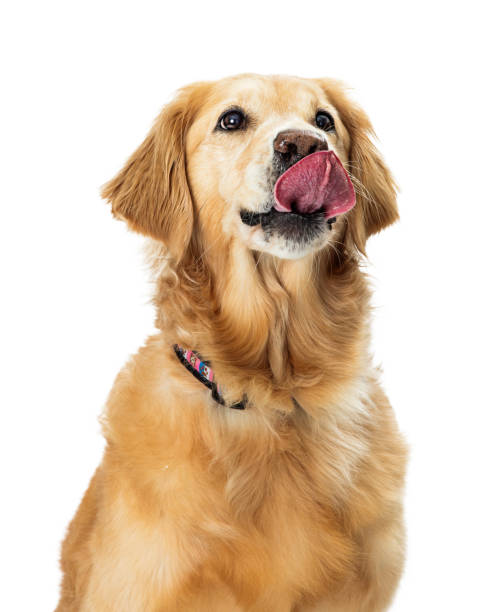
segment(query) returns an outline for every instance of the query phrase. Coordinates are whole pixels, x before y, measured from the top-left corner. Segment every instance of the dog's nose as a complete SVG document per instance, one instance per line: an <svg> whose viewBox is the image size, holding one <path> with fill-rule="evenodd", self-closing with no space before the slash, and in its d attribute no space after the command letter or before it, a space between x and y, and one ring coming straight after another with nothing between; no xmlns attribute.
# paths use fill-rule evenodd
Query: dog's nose
<svg viewBox="0 0 490 612"><path fill-rule="evenodd" d="M286 130L277 134L273 144L274 152L280 156L283 161L295 163L304 157L317 151L324 150L328 150L328 144L325 139L313 132L302 130Z"/></svg>

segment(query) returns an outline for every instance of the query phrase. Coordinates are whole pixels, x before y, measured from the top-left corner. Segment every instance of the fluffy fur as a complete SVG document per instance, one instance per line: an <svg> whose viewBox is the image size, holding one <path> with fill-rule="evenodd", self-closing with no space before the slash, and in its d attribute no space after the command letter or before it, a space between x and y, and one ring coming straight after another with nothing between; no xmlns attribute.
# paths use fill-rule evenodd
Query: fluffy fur
<svg viewBox="0 0 490 612"><path fill-rule="evenodd" d="M335 81L246 75L212 83L200 83L183 89L162 112L146 140L103 191L115 215L126 220L132 228L149 236L149 252L155 276L155 305L159 330L120 372L108 400L102 424L108 447L68 531L62 550L63 583L58 612L79 611L274 611L378 612L387 608L402 570L404 537L401 500L406 451L369 354L369 289L359 263L367 238L398 218L392 177L371 141L371 123ZM283 127L310 127L311 110L320 105L335 116L337 132L328 135L329 143L349 170L357 190L357 205L337 222L323 244L296 258L278 257L260 235L260 228L244 228L237 211L244 205L261 210L268 187L264 170L270 162L271 139ZM235 412L212 401L209 391L183 368L170 348L176 342L193 349L209 359L229 401L248 395L248 409ZM234 103L249 109L254 122L244 134L218 134L214 127L221 112Z"/></svg>

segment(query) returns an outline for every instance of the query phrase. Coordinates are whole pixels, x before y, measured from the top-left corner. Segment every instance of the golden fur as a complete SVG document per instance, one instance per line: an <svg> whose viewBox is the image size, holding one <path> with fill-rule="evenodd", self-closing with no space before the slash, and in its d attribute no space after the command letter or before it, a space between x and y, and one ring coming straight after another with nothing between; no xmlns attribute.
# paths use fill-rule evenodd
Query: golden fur
<svg viewBox="0 0 490 612"><path fill-rule="evenodd" d="M158 333L122 368L108 400L102 423L108 447L69 529L62 550L63 583L58 612L79 611L282 611L376 612L387 608L402 570L404 541L401 500L406 451L369 354L369 289L358 262L368 236L397 220L394 180L370 140L371 126L363 111L348 99L341 85L333 81L245 75L211 83L201 83L184 88L159 116L151 132L120 173L104 187L103 196L111 202L114 214L151 238L149 250L154 272ZM337 127L329 142L350 172L358 194L356 207L339 219L324 245L292 260L269 253L254 228L244 228L236 211L245 202L259 201L260 172L270 152L270 136L286 125L303 127L318 104L331 110ZM179 364L171 347L176 342L198 351L212 362L216 377L226 390L226 399L232 401L246 393L250 404L241 412L214 403L208 390ZM253 110L256 124L246 135L213 133L218 115L233 103Z"/></svg>

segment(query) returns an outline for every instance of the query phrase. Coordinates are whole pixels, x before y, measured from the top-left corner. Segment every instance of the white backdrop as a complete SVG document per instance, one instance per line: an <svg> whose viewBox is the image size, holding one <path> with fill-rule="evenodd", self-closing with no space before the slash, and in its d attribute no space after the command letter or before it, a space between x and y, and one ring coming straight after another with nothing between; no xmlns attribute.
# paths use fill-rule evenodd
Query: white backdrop
<svg viewBox="0 0 490 612"><path fill-rule="evenodd" d="M97 420L116 373L154 327L139 239L113 219L97 193L143 138L159 108L181 84L245 71L338 77L350 84L374 123L383 152L400 185L401 222L370 241L368 250L375 291L373 349L376 360L384 365L384 383L412 449L406 497L408 548L406 571L392 611L490 610L488 586L489 516L489 298L488 233L490 205L487 186L489 155L488 35L483 2L265 2L92 2L19 1L2 11L0 38L2 63L1 130L1 366L2 570L1 609L9 612L53 609L57 600L59 544L104 447Z"/></svg>

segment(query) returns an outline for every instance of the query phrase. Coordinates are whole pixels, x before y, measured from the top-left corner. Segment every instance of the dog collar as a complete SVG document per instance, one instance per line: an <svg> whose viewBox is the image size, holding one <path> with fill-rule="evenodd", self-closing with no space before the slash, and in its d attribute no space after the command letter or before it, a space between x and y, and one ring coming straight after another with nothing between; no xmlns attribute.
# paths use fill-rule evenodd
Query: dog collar
<svg viewBox="0 0 490 612"><path fill-rule="evenodd" d="M173 344L173 348L177 357L187 370L204 385L211 390L212 398L221 405L227 405L222 396L220 387L214 379L214 373L208 361L204 361L197 352L184 348L177 344ZM246 395L241 401L228 405L229 408L234 409L243 410L247 402Z"/></svg>

